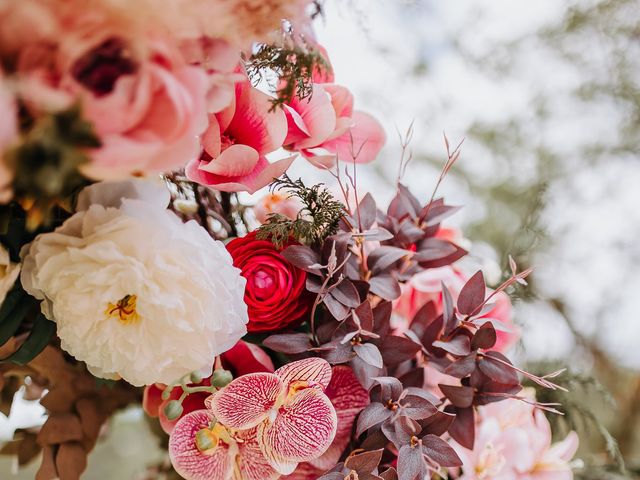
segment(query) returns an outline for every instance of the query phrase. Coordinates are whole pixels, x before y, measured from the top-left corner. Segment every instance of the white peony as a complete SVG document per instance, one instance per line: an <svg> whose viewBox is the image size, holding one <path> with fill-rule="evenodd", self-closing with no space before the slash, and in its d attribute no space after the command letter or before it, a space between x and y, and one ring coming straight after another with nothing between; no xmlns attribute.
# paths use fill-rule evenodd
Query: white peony
<svg viewBox="0 0 640 480"><path fill-rule="evenodd" d="M20 264L11 263L9 253L1 244L0 246L0 305L5 301L6 296L13 287L20 272Z"/></svg>
<svg viewBox="0 0 640 480"><path fill-rule="evenodd" d="M137 180L122 182L102 182L85 188L78 198L78 212L53 232L40 235L23 250L22 284L29 293L42 300L42 312L57 323L57 332L64 350L86 363L94 374L106 377L121 377L135 386L172 382L191 371L211 368L215 356L229 349L246 333L247 309L243 300L245 280L232 264L232 259L222 243L214 240L194 220L184 223L166 207L170 200L167 188L148 181Z"/></svg>

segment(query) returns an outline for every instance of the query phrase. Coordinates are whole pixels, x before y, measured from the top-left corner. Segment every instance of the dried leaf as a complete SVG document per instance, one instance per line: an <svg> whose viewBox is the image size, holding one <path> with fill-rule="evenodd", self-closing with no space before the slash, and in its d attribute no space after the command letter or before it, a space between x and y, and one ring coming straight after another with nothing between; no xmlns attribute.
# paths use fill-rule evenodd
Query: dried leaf
<svg viewBox="0 0 640 480"><path fill-rule="evenodd" d="M83 430L80 420L76 415L69 413L56 413L49 417L42 427L38 435L38 443L43 446L73 441L79 441L83 439Z"/></svg>
<svg viewBox="0 0 640 480"><path fill-rule="evenodd" d="M57 452L55 462L61 480L79 480L87 465L87 455L81 444L76 442L69 442L61 444Z"/></svg>

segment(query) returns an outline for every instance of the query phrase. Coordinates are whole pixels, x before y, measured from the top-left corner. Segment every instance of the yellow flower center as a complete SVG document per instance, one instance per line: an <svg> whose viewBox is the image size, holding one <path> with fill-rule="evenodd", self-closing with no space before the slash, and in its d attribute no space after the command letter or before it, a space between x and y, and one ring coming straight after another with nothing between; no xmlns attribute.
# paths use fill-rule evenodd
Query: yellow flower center
<svg viewBox="0 0 640 480"><path fill-rule="evenodd" d="M122 299L118 300L116 304L110 303L105 311L106 315L117 318L121 324L126 325L137 323L140 319L140 317L136 309L137 295L125 295Z"/></svg>
<svg viewBox="0 0 640 480"><path fill-rule="evenodd" d="M225 427L219 424L214 424L216 425L203 428L196 433L195 440L196 446L200 452L206 455L212 455L220 442L221 441L229 446L233 440Z"/></svg>

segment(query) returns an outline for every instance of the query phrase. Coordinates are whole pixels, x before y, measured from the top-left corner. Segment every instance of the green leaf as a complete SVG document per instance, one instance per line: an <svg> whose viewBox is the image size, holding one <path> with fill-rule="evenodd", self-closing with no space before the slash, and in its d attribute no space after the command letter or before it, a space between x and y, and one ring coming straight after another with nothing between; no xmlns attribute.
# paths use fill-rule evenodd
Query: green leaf
<svg viewBox="0 0 640 480"><path fill-rule="evenodd" d="M36 319L31 332L29 336L19 349L11 355L3 360L3 362L12 362L21 365L25 365L38 355L46 346L51 338L56 333L56 324L46 318L43 314L39 314Z"/></svg>
<svg viewBox="0 0 640 480"><path fill-rule="evenodd" d="M14 335L33 303L33 298L27 295L21 287L16 287L10 292L0 308L0 345L4 344Z"/></svg>

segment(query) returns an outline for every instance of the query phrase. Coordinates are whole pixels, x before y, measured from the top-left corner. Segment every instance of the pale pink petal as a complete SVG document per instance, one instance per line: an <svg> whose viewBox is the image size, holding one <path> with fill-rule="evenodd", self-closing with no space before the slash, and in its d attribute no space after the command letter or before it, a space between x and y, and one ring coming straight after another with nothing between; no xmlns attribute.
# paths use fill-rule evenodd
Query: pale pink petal
<svg viewBox="0 0 640 480"><path fill-rule="evenodd" d="M187 480L209 480L213 479L230 480L233 474L233 460L235 456L236 447L220 442L213 452L207 454L200 452L195 443L195 438L198 431L208 427L213 418L207 410L199 410L191 413L183 417L177 424L170 437L168 450L172 464L177 473Z"/></svg>
<svg viewBox="0 0 640 480"><path fill-rule="evenodd" d="M238 429L247 429L255 427L265 419L270 411L275 405L280 395L284 393L284 385L277 375L266 373L255 373L236 378L228 385L207 399L207 405L220 423L227 427Z"/></svg>
<svg viewBox="0 0 640 480"><path fill-rule="evenodd" d="M210 114L208 117L209 121L209 125L201 137L201 142L203 147L207 154L213 158L217 158L220 154L221 150L221 134L220 125L217 119L216 115Z"/></svg>
<svg viewBox="0 0 640 480"><path fill-rule="evenodd" d="M273 105L269 96L253 87L247 81L236 85L236 104L234 116L225 133L239 143L251 146L263 155L274 151L282 146L287 133L287 121L284 112L280 109L272 109Z"/></svg>
<svg viewBox="0 0 640 480"><path fill-rule="evenodd" d="M208 162L201 161L199 169L205 172L225 177L241 177L251 174L255 169L259 161L260 157L257 151L248 145L236 144L227 148L217 157Z"/></svg>
<svg viewBox="0 0 640 480"><path fill-rule="evenodd" d="M349 89L343 86L335 84L323 84L322 86L331 97L331 101L334 107L335 113L337 117L350 117L354 114L353 109L354 99L352 94Z"/></svg>
<svg viewBox="0 0 640 480"><path fill-rule="evenodd" d="M557 459L568 462L574 457L579 445L579 438L576 432L571 431L564 440L553 445L545 455L545 458Z"/></svg>
<svg viewBox="0 0 640 480"><path fill-rule="evenodd" d="M335 410L327 396L315 389L308 388L300 391L286 404L280 408L276 417L273 422L269 421L262 423L258 428L258 440L261 444L263 453L274 468L283 474L291 474L297 463L311 460L320 456L327 450L334 438L337 427L337 418Z"/></svg>
<svg viewBox="0 0 640 480"><path fill-rule="evenodd" d="M249 430L243 430L236 433L235 437L238 441L238 456L236 461L238 467L235 475L234 480L274 480L280 477L280 473L273 468L264 456L257 439L257 427Z"/></svg>
<svg viewBox="0 0 640 480"><path fill-rule="evenodd" d="M300 360L286 364L282 367L276 370L275 374L281 379L286 387L293 381L306 381L312 384L319 384L324 389L328 386L331 379L332 373L331 366L326 360L316 357L311 357L306 359Z"/></svg>
<svg viewBox="0 0 640 480"><path fill-rule="evenodd" d="M332 378L325 392L335 409L337 416L337 429L335 438L328 450L320 457L309 462L322 471L328 470L336 464L350 441L353 424L357 415L370 403L370 397L368 391L362 387L351 368L347 366L333 366L332 371Z"/></svg>
<svg viewBox="0 0 640 480"><path fill-rule="evenodd" d="M288 135L284 142L286 146L293 144L293 148L300 149L313 147L323 143L336 128L336 113L331 102L331 98L321 86L314 84L312 96L302 99L294 98L290 105L285 110L288 122Z"/></svg>
<svg viewBox="0 0 640 480"><path fill-rule="evenodd" d="M340 161L345 162L368 163L374 160L384 145L386 140L385 132L379 122L371 116L365 113L356 111L353 115L354 125L347 133L331 141L323 143L322 147L329 151L337 154Z"/></svg>
<svg viewBox="0 0 640 480"><path fill-rule="evenodd" d="M163 401L161 397L163 391L165 387L160 388L157 384L153 384L145 387L143 394L142 407L146 414L151 417L154 418L158 417L159 411L160 406Z"/></svg>

